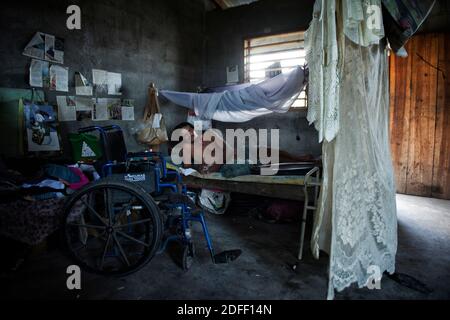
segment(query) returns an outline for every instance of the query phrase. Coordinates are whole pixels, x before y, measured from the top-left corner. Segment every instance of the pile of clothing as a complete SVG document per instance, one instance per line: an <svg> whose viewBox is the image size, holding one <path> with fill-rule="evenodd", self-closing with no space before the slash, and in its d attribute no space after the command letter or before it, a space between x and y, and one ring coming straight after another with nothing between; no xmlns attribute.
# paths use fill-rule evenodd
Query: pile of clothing
<svg viewBox="0 0 450 320"><path fill-rule="evenodd" d="M18 166L8 166L0 160L0 235L29 245L37 245L58 229L60 224L60 217L66 196L90 182L99 178L98 174L92 166L69 166L53 164L37 165L30 163L26 168Z"/></svg>

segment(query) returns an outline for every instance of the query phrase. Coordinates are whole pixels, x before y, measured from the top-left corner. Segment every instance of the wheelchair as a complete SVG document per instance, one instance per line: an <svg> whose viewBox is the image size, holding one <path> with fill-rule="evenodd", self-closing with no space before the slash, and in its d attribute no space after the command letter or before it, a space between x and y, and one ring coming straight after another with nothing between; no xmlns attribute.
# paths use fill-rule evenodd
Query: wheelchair
<svg viewBox="0 0 450 320"><path fill-rule="evenodd" d="M62 229L63 242L70 256L78 266L90 272L98 274L124 276L137 271L144 266L156 255L165 252L169 244L176 243L179 249L179 265L184 270L188 270L192 265L195 255L195 248L192 236L192 222L200 223L213 264L227 263L239 258L241 250L231 250L215 254L203 212L188 195L186 186L182 184L182 178L176 170L168 169L166 161L160 152L127 153L122 129L117 126L93 126L77 130L79 133L98 132L103 156L94 165L101 176L99 180L88 185L72 194L64 206Z"/></svg>

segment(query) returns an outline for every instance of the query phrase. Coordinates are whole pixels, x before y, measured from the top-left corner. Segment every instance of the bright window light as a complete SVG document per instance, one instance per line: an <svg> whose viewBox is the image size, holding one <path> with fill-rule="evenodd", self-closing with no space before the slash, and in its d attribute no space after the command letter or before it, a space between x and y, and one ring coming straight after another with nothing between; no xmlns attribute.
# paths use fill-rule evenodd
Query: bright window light
<svg viewBox="0 0 450 320"><path fill-rule="evenodd" d="M294 32L246 39L244 43L245 71L245 82L257 83L282 73L288 72L297 66L303 66L305 62L304 37L304 32ZM307 96L305 88L294 103L291 108L307 108Z"/></svg>

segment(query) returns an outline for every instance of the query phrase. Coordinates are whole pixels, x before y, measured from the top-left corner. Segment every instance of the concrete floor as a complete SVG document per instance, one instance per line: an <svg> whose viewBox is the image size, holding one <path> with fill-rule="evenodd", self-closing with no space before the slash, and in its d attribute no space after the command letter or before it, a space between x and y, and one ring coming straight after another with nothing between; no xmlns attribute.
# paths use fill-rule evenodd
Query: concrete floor
<svg viewBox="0 0 450 320"><path fill-rule="evenodd" d="M56 249L33 255L14 273L1 276L2 296L10 298L102 299L308 299L325 299L327 291L327 256L323 255L319 261L314 260L308 250L303 261L294 269L299 232L298 223L286 224L268 224L248 216L208 216L209 227L218 252L225 249L239 248L243 250L242 256L230 265L213 265L209 259L208 252L203 248L201 239L197 240L197 260L190 271L182 272L166 253L156 257L145 267L138 272L125 278L107 278L82 272L82 290L75 292L66 290L66 267L72 263ZM408 275L426 286L431 291L418 290L416 286L412 289L387 277L382 278L382 290L374 290L350 288L336 295L336 299L450 299L450 201L398 195L399 244L397 262L397 272Z"/></svg>

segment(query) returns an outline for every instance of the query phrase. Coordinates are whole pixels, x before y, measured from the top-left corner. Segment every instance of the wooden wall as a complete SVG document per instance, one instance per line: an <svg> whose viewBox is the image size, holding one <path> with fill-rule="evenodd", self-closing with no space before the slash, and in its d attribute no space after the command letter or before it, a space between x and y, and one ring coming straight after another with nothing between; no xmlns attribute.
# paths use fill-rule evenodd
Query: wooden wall
<svg viewBox="0 0 450 320"><path fill-rule="evenodd" d="M391 147L397 186L397 192L406 194L450 199L450 79L450 34L423 34L414 37L406 46L409 55L406 59L391 55L390 62L390 88L391 110L390 128L391 134Z"/></svg>

